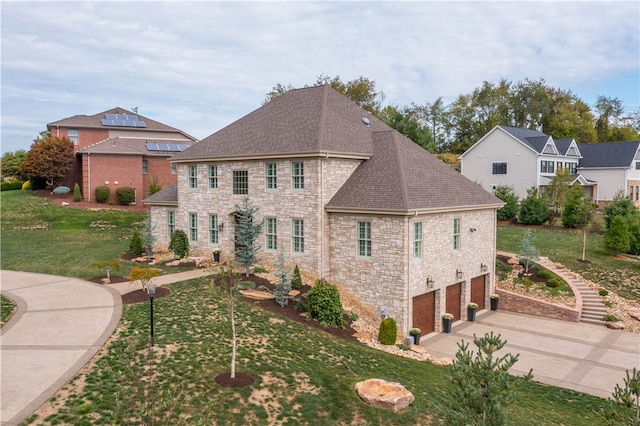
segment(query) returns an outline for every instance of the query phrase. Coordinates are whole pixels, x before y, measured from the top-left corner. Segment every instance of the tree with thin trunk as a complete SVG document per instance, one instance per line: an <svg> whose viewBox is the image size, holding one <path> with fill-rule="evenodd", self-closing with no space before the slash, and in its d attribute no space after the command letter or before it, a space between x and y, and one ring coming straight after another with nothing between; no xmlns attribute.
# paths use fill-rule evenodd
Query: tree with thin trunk
<svg viewBox="0 0 640 426"><path fill-rule="evenodd" d="M161 270L156 268L149 268L133 267L128 278L131 283L136 283L134 282L139 281L141 285L143 290L146 291L149 284L153 278L160 274Z"/></svg>
<svg viewBox="0 0 640 426"><path fill-rule="evenodd" d="M258 238L263 231L264 221L257 222L256 215L258 208L252 205L247 196L243 201L241 205L236 205L235 243L236 245L235 255L238 262L245 270L245 275L248 277L251 272L252 266L257 263L257 255L261 247L258 242Z"/></svg>
<svg viewBox="0 0 640 426"><path fill-rule="evenodd" d="M523 236L519 258L525 269L525 274L529 274L530 269L539 258L539 253L533 244L531 230L526 230Z"/></svg>

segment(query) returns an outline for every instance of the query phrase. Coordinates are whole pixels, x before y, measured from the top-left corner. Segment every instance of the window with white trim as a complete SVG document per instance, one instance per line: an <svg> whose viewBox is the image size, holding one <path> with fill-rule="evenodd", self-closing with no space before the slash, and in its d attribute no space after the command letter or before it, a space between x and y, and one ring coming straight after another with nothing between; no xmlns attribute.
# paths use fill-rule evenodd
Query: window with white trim
<svg viewBox="0 0 640 426"><path fill-rule="evenodd" d="M292 162L292 177L293 189L304 189L304 162Z"/></svg>
<svg viewBox="0 0 640 426"><path fill-rule="evenodd" d="M167 229L168 237L171 238L175 230L175 211L170 210L168 211L167 212Z"/></svg>
<svg viewBox="0 0 640 426"><path fill-rule="evenodd" d="M147 174L148 172L148 160L142 160L142 170L143 174Z"/></svg>
<svg viewBox="0 0 640 426"><path fill-rule="evenodd" d="M189 188L193 189L197 188L197 166L191 164L188 168L188 172Z"/></svg>
<svg viewBox="0 0 640 426"><path fill-rule="evenodd" d="M460 218L454 218L453 229L453 248L454 250L458 250L460 249L461 237L460 231L461 227L460 222Z"/></svg>
<svg viewBox="0 0 640 426"><path fill-rule="evenodd" d="M507 174L507 162L495 162L493 163L492 164L492 173L493 175L500 174Z"/></svg>
<svg viewBox="0 0 640 426"><path fill-rule="evenodd" d="M214 214L210 214L209 217L209 242L212 244L218 244L219 242L218 216Z"/></svg>
<svg viewBox="0 0 640 426"><path fill-rule="evenodd" d="M277 225L276 218L267 217L265 220L265 234L266 242L265 240L267 250L277 250Z"/></svg>
<svg viewBox="0 0 640 426"><path fill-rule="evenodd" d="M265 171L266 189L277 189L277 174L276 163L265 163Z"/></svg>
<svg viewBox="0 0 640 426"><path fill-rule="evenodd" d="M217 189L218 187L218 176L217 165L209 165L208 168L208 175L209 189Z"/></svg>
<svg viewBox="0 0 640 426"><path fill-rule="evenodd" d="M422 222L415 222L413 228L413 240L414 238L413 247L413 258L420 258L422 255L422 243L423 237L422 226Z"/></svg>
<svg viewBox="0 0 640 426"><path fill-rule="evenodd" d="M371 225L371 222L367 221L357 221L357 247L359 257L371 257L372 253Z"/></svg>
<svg viewBox="0 0 640 426"><path fill-rule="evenodd" d="M233 172L233 194L239 195L248 194L248 170L237 170Z"/></svg>
<svg viewBox="0 0 640 426"><path fill-rule="evenodd" d="M304 253L304 223L303 219L292 219L292 251L295 253Z"/></svg>
<svg viewBox="0 0 640 426"><path fill-rule="evenodd" d="M78 145L79 143L79 133L78 129L68 129L68 134L67 132L68 138L68 139L74 143L74 145Z"/></svg>
<svg viewBox="0 0 640 426"><path fill-rule="evenodd" d="M198 240L198 231L197 214L193 213L189 213L189 237L190 241L195 242Z"/></svg>

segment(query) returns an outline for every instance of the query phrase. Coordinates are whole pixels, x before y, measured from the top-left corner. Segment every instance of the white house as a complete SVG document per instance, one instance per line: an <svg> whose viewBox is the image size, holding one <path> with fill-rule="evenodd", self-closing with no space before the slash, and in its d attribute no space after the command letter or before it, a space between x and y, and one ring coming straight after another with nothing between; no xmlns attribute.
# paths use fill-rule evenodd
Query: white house
<svg viewBox="0 0 640 426"><path fill-rule="evenodd" d="M246 197L258 208L257 219L265 222L259 256L261 263L272 268L283 249L288 266L298 265L304 276L325 279L362 300L372 311L395 318L401 333L418 326L424 333L441 329L440 315L450 311L457 319L466 317L466 304L472 301L484 308L494 287L496 210L503 205L497 198L460 174L329 86L318 86L288 92L173 157L172 161L177 165L178 182L147 199L158 245L166 246L174 229L183 229L189 237L192 252L210 255L213 248L221 248L223 259L232 258L236 206Z"/></svg>

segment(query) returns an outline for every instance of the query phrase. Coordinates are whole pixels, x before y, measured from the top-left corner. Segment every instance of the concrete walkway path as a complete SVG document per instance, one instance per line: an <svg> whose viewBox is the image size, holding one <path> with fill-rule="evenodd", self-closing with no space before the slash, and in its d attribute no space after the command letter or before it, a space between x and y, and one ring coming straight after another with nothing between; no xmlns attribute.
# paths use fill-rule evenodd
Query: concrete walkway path
<svg viewBox="0 0 640 426"><path fill-rule="evenodd" d="M508 342L499 354L511 353L520 355L519 359L510 372L521 376L533 368L533 380L550 385L571 389L604 398L610 397L616 384L623 384L626 370L630 370L634 367L640 368L640 335L621 331L611 330L601 326L591 324L570 322L499 311L479 311L475 322L461 321L455 323L451 333L433 333L420 340L420 345L435 357L448 357L454 359L458 348L457 343L464 340L470 344L470 349L478 349L473 343L474 334L480 337L492 331Z"/></svg>
<svg viewBox="0 0 640 426"><path fill-rule="evenodd" d="M29 416L74 376L98 351L112 334L120 319L122 307L120 294L109 288L79 279L3 270L0 274L3 294L17 302L17 310L9 322L0 329L1 384L0 395L1 402L0 421L2 425L17 425Z"/></svg>

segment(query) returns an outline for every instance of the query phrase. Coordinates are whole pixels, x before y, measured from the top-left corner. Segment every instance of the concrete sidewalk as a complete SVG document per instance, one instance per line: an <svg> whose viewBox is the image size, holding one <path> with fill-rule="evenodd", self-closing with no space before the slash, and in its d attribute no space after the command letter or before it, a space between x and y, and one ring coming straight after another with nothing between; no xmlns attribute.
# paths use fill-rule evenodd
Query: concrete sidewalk
<svg viewBox="0 0 640 426"><path fill-rule="evenodd" d="M195 269L193 270L153 277L152 282L157 286L161 286L177 282L208 276L214 274L215 271L208 269ZM122 283L109 284L105 286L116 291L122 295L142 288L139 282L124 282Z"/></svg>
<svg viewBox="0 0 640 426"><path fill-rule="evenodd" d="M492 331L508 342L499 354L507 353L520 354L519 360L510 371L514 374L523 375L533 367L533 380L550 385L571 389L604 398L610 397L616 384L623 384L626 370L630 370L634 367L640 368L640 335L608 329L602 326L582 323L575 323L501 311L481 311L474 321L455 322L451 333L433 333L422 339L420 345L434 356L455 358L455 353L459 350L457 343L462 340L470 344L470 349L478 349L473 343L473 335L480 337Z"/></svg>
<svg viewBox="0 0 640 426"><path fill-rule="evenodd" d="M0 391L1 406L0 421L2 425L17 425L29 416L65 384L96 354L116 328L121 316L121 296L114 290L79 279L48 275L9 271L0 271L3 294L17 302L17 310L11 319L0 331L1 376Z"/></svg>

